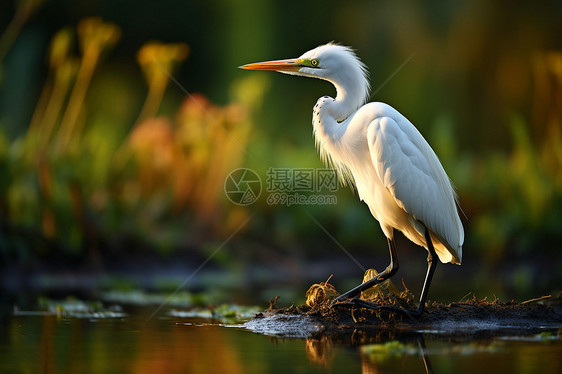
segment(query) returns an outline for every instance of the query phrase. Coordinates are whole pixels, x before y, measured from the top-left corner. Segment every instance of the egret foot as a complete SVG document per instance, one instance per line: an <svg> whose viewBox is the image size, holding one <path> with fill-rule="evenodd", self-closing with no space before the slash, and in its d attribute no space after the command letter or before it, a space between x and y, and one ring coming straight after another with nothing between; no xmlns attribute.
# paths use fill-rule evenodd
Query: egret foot
<svg viewBox="0 0 562 374"><path fill-rule="evenodd" d="M398 260L393 239L388 239L391 258L391 262L387 269L372 279L363 283L351 290L341 295L332 301L331 307L349 307L358 306L375 310L387 310L393 312L404 314L412 318L416 318L420 317L424 309L429 288L437 263L435 260L437 256L432 243L428 229L426 228L425 232L428 254L427 260L428 266L426 275L423 286L418 308L414 311L387 305L379 305L356 297L361 292L383 281L393 275L398 269Z"/></svg>
<svg viewBox="0 0 562 374"><path fill-rule="evenodd" d="M383 271L377 275L373 278L365 282L337 297L331 302L331 306L334 306L346 300L354 298L362 292L386 280L391 277L397 272L399 267L398 263L398 259L395 248L394 239L388 239L389 249L391 261L388 267Z"/></svg>
<svg viewBox="0 0 562 374"><path fill-rule="evenodd" d="M357 306L360 307L373 310L384 310L392 312L401 314L413 319L419 318L422 315L424 307L421 304L416 310L410 310L403 308L387 305L381 305L358 298L354 298L349 300L345 302L333 303L331 307L344 308L352 308Z"/></svg>

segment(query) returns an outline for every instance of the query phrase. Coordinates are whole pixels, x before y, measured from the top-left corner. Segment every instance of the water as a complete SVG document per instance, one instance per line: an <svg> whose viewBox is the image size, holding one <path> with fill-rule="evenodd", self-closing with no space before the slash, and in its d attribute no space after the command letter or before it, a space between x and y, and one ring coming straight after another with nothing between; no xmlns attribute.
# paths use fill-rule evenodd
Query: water
<svg viewBox="0 0 562 374"><path fill-rule="evenodd" d="M562 373L562 341L555 331L546 334L515 337L500 337L468 341L458 337L440 337L430 332L396 339L391 332L368 339L360 334L335 341L326 337L319 339L303 339L271 337L248 331L239 324L227 325L202 319L174 317L166 309L149 319L153 310L149 308L135 308L125 311L126 316L109 318L87 318L65 317L35 313L12 315L4 318L0 332L0 373L7 373L214 373L314 373L318 372L373 373L426 373L426 363L437 373ZM377 345L367 345L368 340L375 341Z"/></svg>

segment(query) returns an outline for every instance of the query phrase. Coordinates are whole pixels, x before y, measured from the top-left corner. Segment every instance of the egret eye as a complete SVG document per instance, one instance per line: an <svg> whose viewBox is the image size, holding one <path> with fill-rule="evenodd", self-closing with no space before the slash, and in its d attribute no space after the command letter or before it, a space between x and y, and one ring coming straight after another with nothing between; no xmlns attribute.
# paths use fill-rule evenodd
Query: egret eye
<svg viewBox="0 0 562 374"><path fill-rule="evenodd" d="M319 63L319 60L315 58L315 59L310 60L310 63L312 67L317 67Z"/></svg>

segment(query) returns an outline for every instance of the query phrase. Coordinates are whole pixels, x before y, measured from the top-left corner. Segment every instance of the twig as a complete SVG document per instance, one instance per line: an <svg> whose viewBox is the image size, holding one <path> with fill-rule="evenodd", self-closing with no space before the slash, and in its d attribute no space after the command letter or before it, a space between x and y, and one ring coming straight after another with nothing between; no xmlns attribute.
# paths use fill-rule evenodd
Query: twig
<svg viewBox="0 0 562 374"><path fill-rule="evenodd" d="M269 301L269 306L267 310L265 311L273 311L277 309L278 309L277 304L276 306L278 300L280 297L281 296L276 296L270 300Z"/></svg>
<svg viewBox="0 0 562 374"><path fill-rule="evenodd" d="M459 303L464 301L465 299L466 298L474 292L471 291L468 293L459 300Z"/></svg>
<svg viewBox="0 0 562 374"><path fill-rule="evenodd" d="M520 303L522 305L537 302L543 300L548 299L552 297L552 295L546 295L541 297L528 300Z"/></svg>

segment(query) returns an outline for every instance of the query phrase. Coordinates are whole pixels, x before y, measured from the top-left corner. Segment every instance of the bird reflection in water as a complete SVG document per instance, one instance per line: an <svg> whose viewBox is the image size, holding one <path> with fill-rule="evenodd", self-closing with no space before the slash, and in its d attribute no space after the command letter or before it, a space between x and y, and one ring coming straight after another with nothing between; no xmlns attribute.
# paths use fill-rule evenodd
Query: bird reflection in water
<svg viewBox="0 0 562 374"><path fill-rule="evenodd" d="M390 357L409 356L420 356L422 363L414 361L410 366L413 371L422 364L427 374L434 373L425 344L424 338L422 334L418 334L414 337L415 345L413 343L411 337L403 342L395 340L389 340L384 343L368 343L373 339L380 342L378 338L373 338L372 332L366 332L362 330L355 330L347 342L359 350L360 356L362 373L379 373L383 370L381 364ZM308 338L305 342L306 356L311 364L325 368L331 368L333 364L336 354L335 344L345 344L345 341L338 337L327 336L323 336L319 338ZM380 347L377 354L370 354L363 347ZM393 349L392 346L396 346L400 349Z"/></svg>

